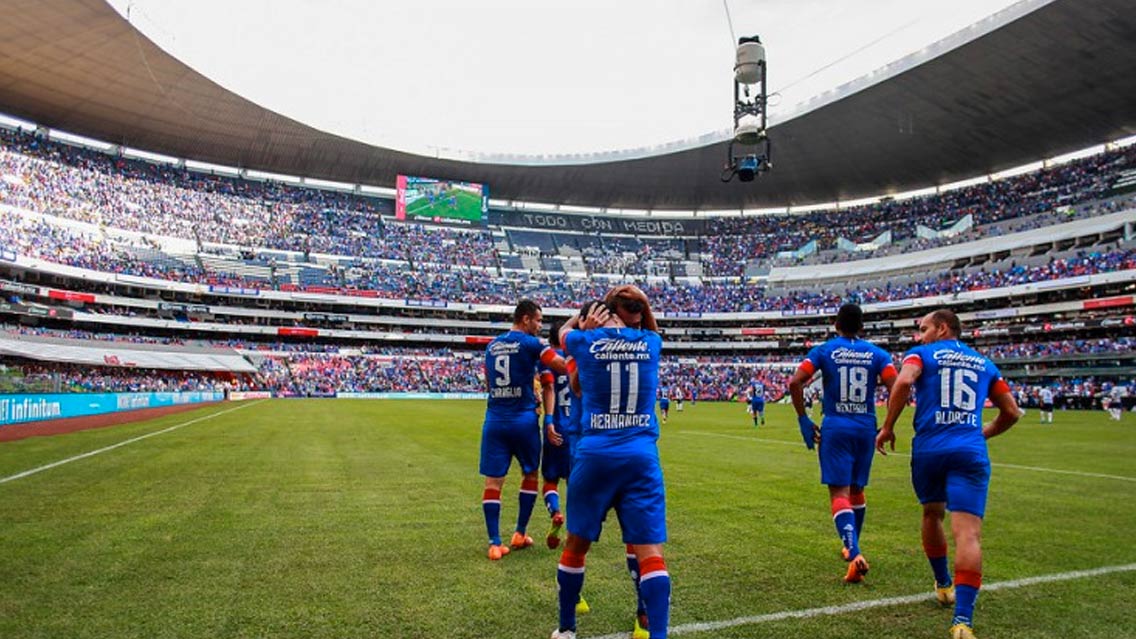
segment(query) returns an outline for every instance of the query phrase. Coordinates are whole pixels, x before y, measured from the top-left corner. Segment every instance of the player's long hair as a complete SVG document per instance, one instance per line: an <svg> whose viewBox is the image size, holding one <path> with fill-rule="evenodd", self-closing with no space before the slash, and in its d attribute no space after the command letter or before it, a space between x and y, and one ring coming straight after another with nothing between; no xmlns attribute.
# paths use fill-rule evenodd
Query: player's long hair
<svg viewBox="0 0 1136 639"><path fill-rule="evenodd" d="M604 299L605 304L614 309L623 309L632 313L641 313L641 325L632 327L658 332L658 326L646 294L640 289L633 285L621 285L608 292Z"/></svg>

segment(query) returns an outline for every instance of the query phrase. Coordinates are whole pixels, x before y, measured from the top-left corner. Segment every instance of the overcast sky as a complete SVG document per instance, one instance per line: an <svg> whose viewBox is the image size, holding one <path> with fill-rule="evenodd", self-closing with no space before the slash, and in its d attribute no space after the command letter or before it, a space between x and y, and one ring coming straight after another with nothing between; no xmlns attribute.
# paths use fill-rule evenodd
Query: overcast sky
<svg viewBox="0 0 1136 639"><path fill-rule="evenodd" d="M385 147L431 155L453 156L453 151L538 155L622 150L681 140L731 128L734 48L723 0L577 0L571 3L534 0L421 0L393 2L374 0L109 0L110 4L161 47L211 79L261 105L318 128ZM1016 0L728 0L735 34L760 36L767 49L773 114L785 112L816 94L859 77L1014 4Z"/></svg>

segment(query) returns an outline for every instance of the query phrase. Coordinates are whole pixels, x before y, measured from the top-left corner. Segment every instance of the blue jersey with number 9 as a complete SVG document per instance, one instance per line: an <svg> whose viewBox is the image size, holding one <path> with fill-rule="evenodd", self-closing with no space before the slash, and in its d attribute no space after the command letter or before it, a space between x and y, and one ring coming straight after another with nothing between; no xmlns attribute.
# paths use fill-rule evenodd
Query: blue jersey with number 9
<svg viewBox="0 0 1136 639"><path fill-rule="evenodd" d="M546 351L553 353L552 349L537 338L524 332L513 330L496 338L486 347L485 362L485 374L488 395L487 417L509 419L525 413L532 413L537 405L533 387L538 364Z"/></svg>
<svg viewBox="0 0 1136 639"><path fill-rule="evenodd" d="M582 392L581 437L577 453L582 455L603 449L604 454L618 454L622 450L641 450L644 445L653 448L660 432L654 408L658 385L658 373L662 341L659 335L651 331L628 328L602 328L588 331L571 331L565 338L565 350L575 359Z"/></svg>
<svg viewBox="0 0 1136 639"><path fill-rule="evenodd" d="M1000 371L990 360L957 340L943 340L913 348L904 356L903 363L921 366L922 371L915 383L916 404L914 427L913 453L942 452L962 450L987 450L982 431L982 410L991 389L1001 378Z"/></svg>

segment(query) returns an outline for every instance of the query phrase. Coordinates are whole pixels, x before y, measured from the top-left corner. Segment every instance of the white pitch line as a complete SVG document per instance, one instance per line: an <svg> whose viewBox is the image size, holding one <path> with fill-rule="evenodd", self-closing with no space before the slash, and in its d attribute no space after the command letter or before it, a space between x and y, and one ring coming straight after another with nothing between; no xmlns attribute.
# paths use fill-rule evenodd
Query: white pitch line
<svg viewBox="0 0 1136 639"><path fill-rule="evenodd" d="M163 434L190 425L255 405L267 400L259 400L249 404L244 404L222 411L171 426L161 430L136 437L108 446L18 473L10 476L0 478L0 484L19 479L69 463L89 457L158 435Z"/></svg>
<svg viewBox="0 0 1136 639"><path fill-rule="evenodd" d="M998 462L991 462L991 466L998 467L1048 473L1070 475L1094 478L1101 478L1132 482L1136 482L1136 477L1123 476L1089 472L1057 469ZM673 432L679 434L690 435L690 434L757 442L803 447L803 443L767 439L725 434L696 431L681 430ZM890 452L886 456L910 457L910 454Z"/></svg>
<svg viewBox="0 0 1136 639"><path fill-rule="evenodd" d="M749 616L719 621L689 623L671 627L668 634L675 635L690 634L791 619L804 619L822 616L830 616L882 607L912 604L935 599L932 591L918 594L863 601L846 604ZM1136 571L1136 564L1125 564L1078 571L1051 574L993 583L983 584L982 591L1009 590L1033 585L1074 580L1116 573ZM626 639L630 633L617 633L595 637L594 639Z"/></svg>

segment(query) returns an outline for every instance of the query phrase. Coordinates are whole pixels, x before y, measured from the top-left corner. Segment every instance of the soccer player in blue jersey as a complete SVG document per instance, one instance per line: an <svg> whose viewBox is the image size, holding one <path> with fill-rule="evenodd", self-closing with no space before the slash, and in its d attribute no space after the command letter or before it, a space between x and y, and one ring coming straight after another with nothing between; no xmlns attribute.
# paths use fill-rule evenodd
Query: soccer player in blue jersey
<svg viewBox="0 0 1136 639"><path fill-rule="evenodd" d="M894 427L914 387L916 400L911 462L912 484L923 507L922 543L935 577L935 594L941 605L956 604L950 630L951 639L974 639L973 614L982 574L981 532L991 468L985 440L1007 431L1023 414L995 364L958 340L962 326L954 312L944 309L929 313L919 321L919 345L907 352L889 398L887 417L876 439L877 450L886 455L885 445L895 446ZM947 541L943 526L946 509L951 511L951 527L956 549L954 582L947 565ZM982 422L982 409L988 397L999 413L988 425Z"/></svg>
<svg viewBox="0 0 1136 639"><path fill-rule="evenodd" d="M523 472L517 527L510 544L514 549L532 546L532 538L526 534L526 528L536 499L537 477L541 443L533 385L539 362L555 372L564 373L568 369L565 360L537 337L541 329L542 309L531 300L522 300L514 309L512 329L492 340L486 348L485 369L488 397L482 433L479 469L485 480L482 504L489 541L488 558L496 560L509 553L510 548L502 544L499 528L501 490L512 460L515 456ZM546 423L552 423L553 407L549 404L545 407Z"/></svg>
<svg viewBox="0 0 1136 639"><path fill-rule="evenodd" d="M765 410L765 385L760 381L755 381L751 386L750 391L748 411L752 415L754 428L758 427L760 418L760 425L765 425L764 408Z"/></svg>
<svg viewBox="0 0 1136 639"><path fill-rule="evenodd" d="M659 399L658 399L661 416L661 420L662 424L666 424L669 414L670 400L666 393L665 388L660 395Z"/></svg>
<svg viewBox="0 0 1136 639"><path fill-rule="evenodd" d="M844 579L848 583L859 583L870 568L861 551L859 542L866 509L864 489L868 484L873 457L877 423L875 405L877 381L882 381L890 391L897 374L890 355L878 347L857 337L863 328L862 310L857 304L845 304L838 311L835 323L837 336L811 349L789 382L789 391L805 444L811 450L820 434L818 455L821 471L821 482L828 486L834 525L843 545L842 554L849 563ZM817 371L821 373L824 387L823 419L820 430L807 415L804 397L804 387Z"/></svg>
<svg viewBox="0 0 1136 639"><path fill-rule="evenodd" d="M592 542L598 540L606 514L614 507L622 527L624 543L629 544L637 561L640 594L645 605L649 638L666 638L669 615L670 580L661 551L666 538L665 495L656 442L659 432L654 407L658 384L658 369L662 341L657 332L647 328L628 328L622 317L639 318L640 326L654 326L645 295L635 287L620 287L624 290L613 298L614 314L606 304L593 305L582 326L596 330L575 330L572 321L562 341L574 364L570 372L582 392L581 435L569 484L570 512L568 534L558 568L560 621L552 639L575 639L575 606L584 578L585 556Z"/></svg>
<svg viewBox="0 0 1136 639"><path fill-rule="evenodd" d="M570 417L572 392L570 387L567 373L554 375L553 393L554 397L553 421L545 424L541 461L541 472L544 483L542 490L544 502L551 519L551 526L546 536L546 545L552 550L560 545L560 532L565 520L560 508L560 501L558 487L560 479L566 479L570 476L571 460L569 445L564 439ZM564 357L559 336L562 322L554 322L551 328L549 341L558 354Z"/></svg>

